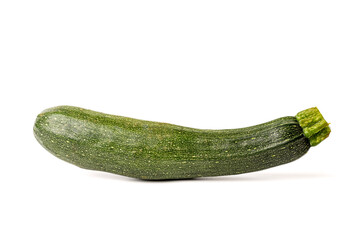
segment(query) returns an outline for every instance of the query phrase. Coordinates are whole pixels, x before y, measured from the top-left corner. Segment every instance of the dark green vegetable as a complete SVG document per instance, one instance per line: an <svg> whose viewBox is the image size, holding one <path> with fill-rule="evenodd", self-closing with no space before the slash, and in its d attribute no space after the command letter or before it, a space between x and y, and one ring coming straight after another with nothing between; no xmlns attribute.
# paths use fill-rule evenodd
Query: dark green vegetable
<svg viewBox="0 0 362 240"><path fill-rule="evenodd" d="M126 176L143 179L183 179L200 177L238 174L261 170L287 163L296 160L305 154L311 146L315 146L328 137L330 130L328 125L316 107L299 112L295 117L284 117L262 124L246 128L219 130L203 130L163 123L147 121L105 114L76 107L66 106L60 106L44 110L37 118L33 129L36 138L42 146L57 157L82 168L109 172Z"/></svg>

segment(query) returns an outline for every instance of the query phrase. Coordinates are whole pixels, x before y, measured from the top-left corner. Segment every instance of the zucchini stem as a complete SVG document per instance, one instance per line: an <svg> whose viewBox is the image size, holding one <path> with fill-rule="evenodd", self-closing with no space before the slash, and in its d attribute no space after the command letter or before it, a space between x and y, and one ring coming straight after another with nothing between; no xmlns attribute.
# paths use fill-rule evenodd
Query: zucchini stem
<svg viewBox="0 0 362 240"><path fill-rule="evenodd" d="M329 124L324 118L316 106L302 111L295 116L303 130L304 135L309 139L310 143L311 146L315 146L319 144L321 142L328 137L331 131Z"/></svg>

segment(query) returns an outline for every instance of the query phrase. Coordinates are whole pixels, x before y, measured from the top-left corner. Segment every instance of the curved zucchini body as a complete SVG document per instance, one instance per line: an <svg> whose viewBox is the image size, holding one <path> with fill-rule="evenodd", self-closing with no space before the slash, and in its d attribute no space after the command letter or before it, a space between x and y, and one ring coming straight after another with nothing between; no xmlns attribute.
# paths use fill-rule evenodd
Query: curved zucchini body
<svg viewBox="0 0 362 240"><path fill-rule="evenodd" d="M328 124L320 124L320 120L325 120L316 108L303 111L295 117L284 117L262 124L246 128L219 130L208 130L191 128L164 123L147 121L101 113L76 107L66 106L60 106L44 110L37 118L33 130L36 138L42 146L57 157L82 168L109 172L135 178L156 180L165 179L183 179L201 177L239 174L261 170L287 163L296 160L305 154L312 145L316 145L328 136L330 131ZM307 138L305 130L309 130ZM321 126L312 128L317 124ZM305 126L301 127L300 122ZM316 116L320 117L316 121Z"/></svg>

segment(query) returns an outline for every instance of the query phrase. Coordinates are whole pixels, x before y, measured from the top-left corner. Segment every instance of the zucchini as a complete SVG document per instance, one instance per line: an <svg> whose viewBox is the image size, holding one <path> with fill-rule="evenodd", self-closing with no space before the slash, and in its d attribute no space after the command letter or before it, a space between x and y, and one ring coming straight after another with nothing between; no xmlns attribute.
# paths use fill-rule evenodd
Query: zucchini
<svg viewBox="0 0 362 240"><path fill-rule="evenodd" d="M328 137L331 130L321 114L317 108L311 108L300 112L294 117L290 116L281 118L265 123L250 127L235 129L215 130L197 129L164 123L140 120L126 117L111 115L71 106L58 106L44 111L37 116L33 129L35 137L44 148L57 157L82 168L103 171L141 179L159 180L164 179L185 179L210 176L232 175L262 170L294 161L307 153L311 146L315 146Z"/></svg>

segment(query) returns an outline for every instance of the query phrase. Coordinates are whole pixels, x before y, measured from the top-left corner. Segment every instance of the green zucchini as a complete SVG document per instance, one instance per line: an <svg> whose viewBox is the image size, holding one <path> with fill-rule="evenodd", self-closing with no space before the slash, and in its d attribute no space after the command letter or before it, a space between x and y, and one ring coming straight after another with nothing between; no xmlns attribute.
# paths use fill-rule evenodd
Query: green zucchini
<svg viewBox="0 0 362 240"><path fill-rule="evenodd" d="M211 176L231 175L257 171L288 163L301 157L309 150L311 146L315 146L329 136L330 128L317 108L312 108L302 111L295 116L284 117L265 123L250 127L235 129L215 130L197 129L164 123L148 121L106 114L71 106L58 106L44 111L37 116L33 129L35 137L44 148L57 157L82 168L103 171L141 179L159 180L164 179L184 179Z"/></svg>

